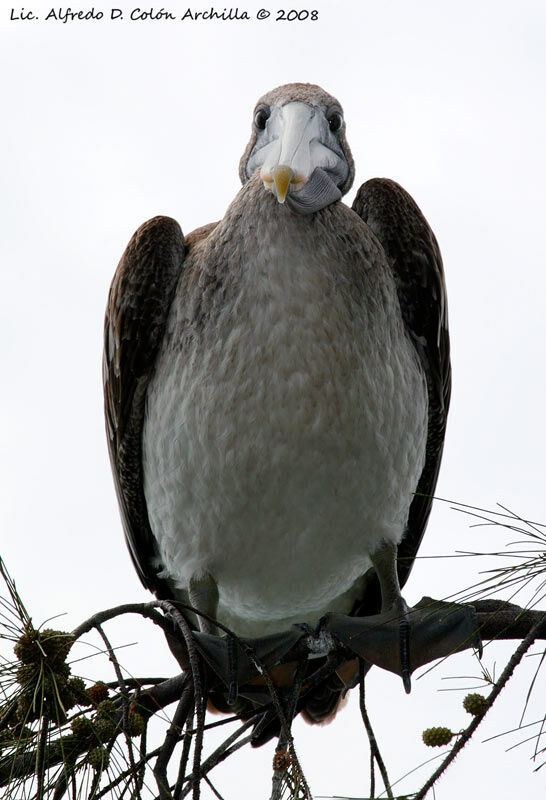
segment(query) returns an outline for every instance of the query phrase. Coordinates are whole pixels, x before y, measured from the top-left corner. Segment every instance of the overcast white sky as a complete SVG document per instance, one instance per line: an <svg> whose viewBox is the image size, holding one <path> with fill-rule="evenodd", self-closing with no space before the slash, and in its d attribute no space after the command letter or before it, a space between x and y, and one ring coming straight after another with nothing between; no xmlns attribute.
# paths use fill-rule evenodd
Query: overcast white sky
<svg viewBox="0 0 546 800"><path fill-rule="evenodd" d="M318 21L274 22L277 5L266 0L238 5L253 17L260 7L273 12L268 21L44 22L50 4L33 0L25 6L41 19L10 22L9 2L0 17L2 243L1 542L0 549L36 622L64 611L63 627L70 628L100 608L148 597L133 571L122 536L103 433L100 367L103 312L110 280L127 240L140 222L159 213L176 217L185 232L221 216L239 188L237 165L248 137L254 101L265 91L288 81L314 81L338 97L345 109L348 136L357 167L355 189L370 176L392 176L410 190L435 230L443 253L448 286L454 374L453 399L438 495L487 508L502 502L527 518L544 522L545 273L546 7L543 2L434 2L398 0L296 4L295 8L318 9ZM406 698L401 681L376 671L368 681L369 706L393 780L436 753L420 742L421 730L437 723L460 730L468 720L460 704L470 681L441 679L478 673L477 661L464 654L435 669ZM435 791L438 800L454 800L462 795L543 798L546 770L533 774L532 743L504 753L529 730L481 745L482 739L518 725L526 688L538 659L529 657L467 752L462 754ZM327 729L295 724L296 744L314 794L364 796L368 792L367 746L354 699ZM469 528L469 520L437 502L424 542L422 555L502 548L512 538L499 529ZM411 604L425 594L440 596L466 588L491 561L476 559L420 560L404 593ZM115 644L139 641L124 652L124 663L135 673L173 674L175 666L159 640L129 620L114 627ZM272 746L243 755L217 772L217 783L227 800L251 797L240 790L241 776L256 776L255 797L267 797ZM486 649L485 664L500 671L512 648L499 643ZM546 696L542 679L528 722L544 713ZM94 10L135 9L138 3L97 1ZM428 773L427 767L398 787L409 793ZM180 0L165 0L165 8L180 16L189 6ZM83 674L98 675L101 665L83 661ZM196 0L193 10L211 8Z"/></svg>

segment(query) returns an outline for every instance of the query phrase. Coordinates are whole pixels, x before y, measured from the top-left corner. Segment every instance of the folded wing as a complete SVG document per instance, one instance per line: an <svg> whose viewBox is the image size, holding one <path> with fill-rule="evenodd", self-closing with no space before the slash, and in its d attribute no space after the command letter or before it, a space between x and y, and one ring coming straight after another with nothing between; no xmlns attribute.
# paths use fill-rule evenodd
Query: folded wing
<svg viewBox="0 0 546 800"><path fill-rule="evenodd" d="M425 372L428 392L428 431L425 464L410 508L406 531L398 550L398 569L400 585L404 585L409 575L429 517L441 460L451 391L451 373L446 291L441 255L435 236L414 200L400 185L390 179L372 179L362 185L351 207L369 226L379 241L393 270L402 314L407 333L413 343ZM370 605L376 605L376 588L373 580L359 606L363 613L371 614Z"/></svg>
<svg viewBox="0 0 546 800"><path fill-rule="evenodd" d="M106 428L110 456L126 539L135 566L143 584L162 598L169 596L168 586L158 577L152 562L156 554L154 538L151 531L143 489L142 436L147 388L164 334L169 310L183 265L185 253L184 238L179 225L171 218L158 216L144 223L132 237L118 265L110 290L105 318L103 370Z"/></svg>

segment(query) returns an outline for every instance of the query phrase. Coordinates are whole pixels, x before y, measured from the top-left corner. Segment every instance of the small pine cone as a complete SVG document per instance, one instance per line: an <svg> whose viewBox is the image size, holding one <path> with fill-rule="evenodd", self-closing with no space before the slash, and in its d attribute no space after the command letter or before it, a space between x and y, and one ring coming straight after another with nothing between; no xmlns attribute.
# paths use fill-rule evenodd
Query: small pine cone
<svg viewBox="0 0 546 800"><path fill-rule="evenodd" d="M37 665L33 663L22 663L18 668L16 674L16 679L20 686L24 689L32 687L33 690L40 675L40 671Z"/></svg>
<svg viewBox="0 0 546 800"><path fill-rule="evenodd" d="M28 623L25 628L23 633L14 646L14 653L19 660L26 664L39 664L43 657L43 653L37 643L40 634Z"/></svg>
<svg viewBox="0 0 546 800"><path fill-rule="evenodd" d="M68 684L66 676L54 673L51 673L48 669L43 685L46 694L50 697L56 697L64 690L68 691Z"/></svg>
<svg viewBox="0 0 546 800"><path fill-rule="evenodd" d="M104 700L98 704L97 709L97 715L104 717L108 719L114 718L117 712L116 704L111 700Z"/></svg>
<svg viewBox="0 0 546 800"><path fill-rule="evenodd" d="M70 675L70 666L64 663L55 664L55 669L49 667L44 670L44 686L46 693L52 694L50 693L56 694L60 687L66 687L68 683L68 679Z"/></svg>
<svg viewBox="0 0 546 800"><path fill-rule="evenodd" d="M68 680L68 686L74 695L77 705L88 705L90 701L89 697L87 693L84 680L79 677L73 677Z"/></svg>
<svg viewBox="0 0 546 800"><path fill-rule="evenodd" d="M448 745L454 735L451 730L445 727L434 727L425 730L422 734L422 738L425 745L432 747Z"/></svg>
<svg viewBox="0 0 546 800"><path fill-rule="evenodd" d="M87 755L86 760L95 770L100 771L107 770L109 763L109 754L105 747L97 746L90 750Z"/></svg>
<svg viewBox="0 0 546 800"><path fill-rule="evenodd" d="M74 735L80 739L85 739L93 733L93 725L90 719L84 716L74 718L71 723L71 729Z"/></svg>
<svg viewBox="0 0 546 800"><path fill-rule="evenodd" d="M478 693L470 693L463 699L463 706L468 713L474 716L482 716L488 708L488 701L484 696Z"/></svg>
<svg viewBox="0 0 546 800"><path fill-rule="evenodd" d="M109 694L108 688L104 682L97 682L87 689L87 693L93 704L98 705L103 701L107 699Z"/></svg>
<svg viewBox="0 0 546 800"><path fill-rule="evenodd" d="M64 631L49 629L44 629L39 632L39 637L41 646L45 652L48 659L55 665L54 668L64 662L74 641L73 636L69 633Z"/></svg>
<svg viewBox="0 0 546 800"><path fill-rule="evenodd" d="M71 671L70 665L64 662L56 662L52 668L54 673L56 677L60 677L66 680L70 677Z"/></svg>
<svg viewBox="0 0 546 800"><path fill-rule="evenodd" d="M128 715L127 733L132 737L136 737L142 735L145 728L145 724L144 719L141 714L137 712L131 711Z"/></svg>
<svg viewBox="0 0 546 800"><path fill-rule="evenodd" d="M22 635L16 643L14 647L15 654L19 660L26 664L40 664L41 660L48 659L53 666L63 663L73 642L73 636L67 632L50 629L35 630L31 624L27 624Z"/></svg>
<svg viewBox="0 0 546 800"><path fill-rule="evenodd" d="M60 691L60 695L61 701L66 712L74 708L77 704L76 696L71 690L67 683L59 687Z"/></svg>
<svg viewBox="0 0 546 800"><path fill-rule="evenodd" d="M68 682L64 676L56 675L50 673L44 682L46 707L51 717L59 721L66 721L66 712L75 706L75 697L68 687Z"/></svg>
<svg viewBox="0 0 546 800"><path fill-rule="evenodd" d="M17 717L20 723L24 723L33 721L39 719L39 711L36 704L34 706L34 695L32 691L28 692L24 692L18 697L17 706Z"/></svg>
<svg viewBox="0 0 546 800"><path fill-rule="evenodd" d="M96 734L101 742L108 742L115 737L117 727L115 723L112 719L108 719L100 715L93 723L93 727Z"/></svg>
<svg viewBox="0 0 546 800"><path fill-rule="evenodd" d="M285 750L281 749L276 751L273 758L273 770L285 772L291 765L292 761L290 754Z"/></svg>

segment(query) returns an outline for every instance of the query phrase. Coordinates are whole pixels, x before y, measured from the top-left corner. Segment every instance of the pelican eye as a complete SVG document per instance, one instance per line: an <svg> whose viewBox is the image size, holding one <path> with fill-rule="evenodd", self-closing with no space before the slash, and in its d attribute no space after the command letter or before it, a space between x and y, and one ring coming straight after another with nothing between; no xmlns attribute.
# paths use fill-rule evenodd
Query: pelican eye
<svg viewBox="0 0 546 800"><path fill-rule="evenodd" d="M337 133L340 129L342 125L343 121L343 115L339 112L335 111L329 115L327 119L330 129L332 133Z"/></svg>
<svg viewBox="0 0 546 800"><path fill-rule="evenodd" d="M255 114L254 118L254 122L255 126L258 130L264 130L266 126L267 120L270 115L270 109L266 108L260 108Z"/></svg>

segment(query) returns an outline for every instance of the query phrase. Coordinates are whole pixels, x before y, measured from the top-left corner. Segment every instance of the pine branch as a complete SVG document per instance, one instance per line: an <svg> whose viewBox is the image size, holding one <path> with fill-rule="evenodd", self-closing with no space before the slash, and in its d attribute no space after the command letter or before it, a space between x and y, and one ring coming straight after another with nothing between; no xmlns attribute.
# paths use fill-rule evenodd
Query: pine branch
<svg viewBox="0 0 546 800"><path fill-rule="evenodd" d="M532 629L534 639L546 639L545 611L528 610L501 600L478 600L471 604L476 611L479 632L484 640L501 640L524 639ZM141 685L135 698L138 713L146 720L173 703L180 701L188 674L184 672L173 677L144 687L145 680L135 682ZM126 604L97 613L73 631L75 639L106 621L128 613L137 614L150 619L172 636L174 626L158 610L158 602L144 604ZM20 780L35 773L39 754L36 748L0 757L0 786L6 786L16 778ZM62 763L64 757L57 747L43 754L43 769L47 770ZM349 654L339 644L331 654L333 669L345 660L354 659L354 654ZM284 662L297 661L303 657L299 644L283 658ZM86 752L88 744L83 742L73 746L72 755L74 759ZM11 704L1 718L3 725L8 725L15 708ZM123 712L120 708L116 722L121 727ZM194 781L197 774L205 774L203 769L194 770ZM125 682L125 689L136 684L131 680ZM225 749L222 753L222 761L225 756ZM269 677L266 670L265 677ZM140 762L134 766L139 767Z"/></svg>

